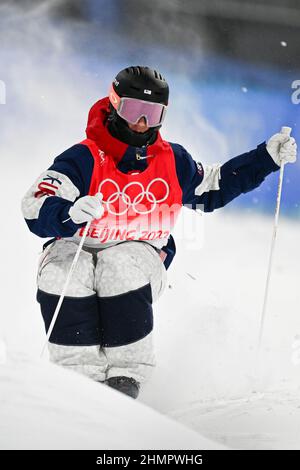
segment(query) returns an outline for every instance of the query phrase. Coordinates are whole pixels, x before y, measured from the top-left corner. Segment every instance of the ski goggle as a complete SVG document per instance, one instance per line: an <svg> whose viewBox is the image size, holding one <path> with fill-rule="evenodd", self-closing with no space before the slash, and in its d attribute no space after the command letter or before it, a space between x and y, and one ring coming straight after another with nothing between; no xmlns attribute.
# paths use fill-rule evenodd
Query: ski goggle
<svg viewBox="0 0 300 470"><path fill-rule="evenodd" d="M119 116L123 119L132 124L137 124L140 118L144 117L146 121L148 127L155 127L161 125L165 117L167 106L160 103L151 102L133 98L125 97L119 97L112 85L109 92L109 99L112 105L116 110Z"/></svg>

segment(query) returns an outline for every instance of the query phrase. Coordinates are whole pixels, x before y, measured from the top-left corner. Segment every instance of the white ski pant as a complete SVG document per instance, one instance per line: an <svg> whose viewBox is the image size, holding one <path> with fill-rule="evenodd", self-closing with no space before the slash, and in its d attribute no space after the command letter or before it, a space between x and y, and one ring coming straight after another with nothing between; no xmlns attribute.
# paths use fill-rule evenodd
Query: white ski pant
<svg viewBox="0 0 300 470"><path fill-rule="evenodd" d="M119 376L132 377L142 383L147 379L155 364L152 340L153 317L152 312L152 303L156 301L163 292L166 282L166 271L158 253L153 247L144 242L128 241L100 250L84 248L80 255L52 334L48 346L51 361L84 374L97 381L103 381L110 377ZM38 274L38 298L47 331L78 245L65 239L61 239L54 242L44 250L40 260Z"/></svg>

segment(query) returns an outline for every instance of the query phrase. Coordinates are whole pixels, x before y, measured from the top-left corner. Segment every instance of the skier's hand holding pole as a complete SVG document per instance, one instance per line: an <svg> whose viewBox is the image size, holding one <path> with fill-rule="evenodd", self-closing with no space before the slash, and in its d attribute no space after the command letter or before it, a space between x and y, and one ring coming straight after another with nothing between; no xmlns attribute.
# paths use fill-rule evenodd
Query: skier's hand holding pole
<svg viewBox="0 0 300 470"><path fill-rule="evenodd" d="M295 139L290 136L291 131L291 127L282 127L281 132L274 135L268 140L266 148L268 152L278 166L281 166L281 164L290 163L294 163L296 160L297 149L297 145Z"/></svg>
<svg viewBox="0 0 300 470"><path fill-rule="evenodd" d="M69 215L74 223L79 224L86 222L90 222L94 219L98 219L102 217L104 211L102 201L103 197L102 193L98 193L94 196L89 195L79 198L71 207L69 211Z"/></svg>

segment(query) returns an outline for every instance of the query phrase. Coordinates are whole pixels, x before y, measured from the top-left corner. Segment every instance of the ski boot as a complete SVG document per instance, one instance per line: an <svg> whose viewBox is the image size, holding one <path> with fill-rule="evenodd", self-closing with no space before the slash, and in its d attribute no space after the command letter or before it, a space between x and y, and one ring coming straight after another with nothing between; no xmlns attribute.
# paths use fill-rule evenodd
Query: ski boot
<svg viewBox="0 0 300 470"><path fill-rule="evenodd" d="M117 376L115 377L111 377L105 381L105 385L106 384L110 387L115 389L122 393L123 393L135 399L138 397L140 386L139 382L138 382L134 379L130 377L121 376Z"/></svg>

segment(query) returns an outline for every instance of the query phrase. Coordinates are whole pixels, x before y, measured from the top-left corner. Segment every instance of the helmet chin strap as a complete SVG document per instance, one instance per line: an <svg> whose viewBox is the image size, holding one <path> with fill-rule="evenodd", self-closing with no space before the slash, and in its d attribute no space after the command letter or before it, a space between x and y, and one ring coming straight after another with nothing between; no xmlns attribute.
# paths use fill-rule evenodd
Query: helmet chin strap
<svg viewBox="0 0 300 470"><path fill-rule="evenodd" d="M130 129L126 121L121 118L117 113L115 109L110 105L110 113L108 117L107 123L107 127L111 135L121 141L131 146L140 147L154 143L156 139L158 129L162 126L158 126L154 128L149 128L149 130L143 133L139 133L134 131Z"/></svg>

